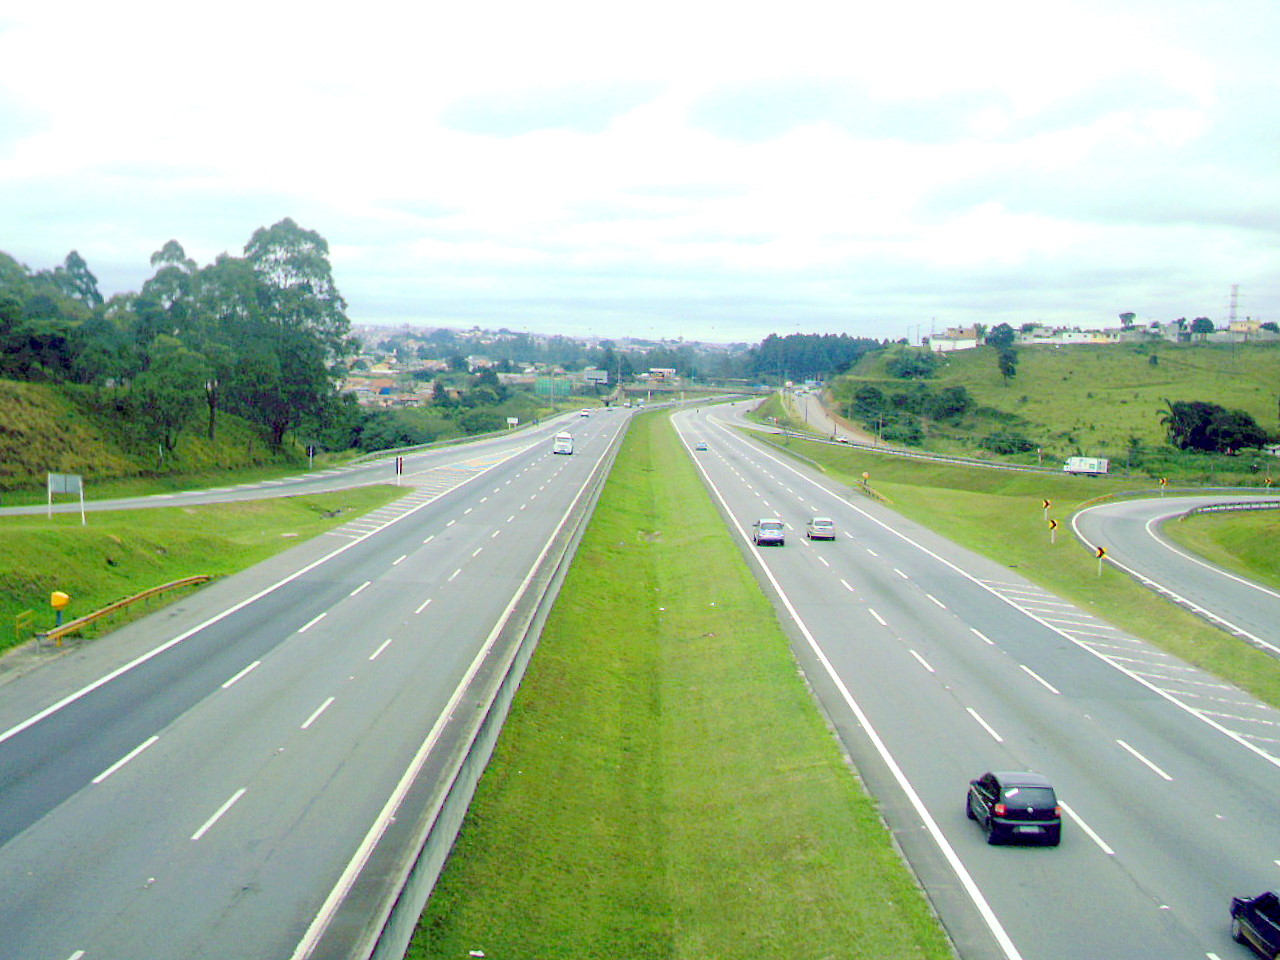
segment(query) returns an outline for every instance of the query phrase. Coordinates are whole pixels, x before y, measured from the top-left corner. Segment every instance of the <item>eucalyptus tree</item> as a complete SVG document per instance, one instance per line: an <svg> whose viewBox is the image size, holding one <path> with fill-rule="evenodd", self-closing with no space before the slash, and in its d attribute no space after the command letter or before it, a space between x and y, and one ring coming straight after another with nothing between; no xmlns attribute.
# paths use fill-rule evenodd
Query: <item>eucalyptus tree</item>
<svg viewBox="0 0 1280 960"><path fill-rule="evenodd" d="M150 347L151 363L148 369L138 375L130 385L129 396L134 412L140 424L149 429L163 449L170 452L175 449L179 435L194 416L201 402L201 389L207 374L207 366L203 358L175 338L161 335Z"/></svg>

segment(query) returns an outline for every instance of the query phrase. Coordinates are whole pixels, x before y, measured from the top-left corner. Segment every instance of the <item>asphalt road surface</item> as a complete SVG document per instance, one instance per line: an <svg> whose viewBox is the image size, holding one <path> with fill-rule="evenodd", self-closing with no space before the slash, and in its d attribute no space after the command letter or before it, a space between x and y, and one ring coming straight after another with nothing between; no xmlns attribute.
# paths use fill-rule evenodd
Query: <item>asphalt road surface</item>
<svg viewBox="0 0 1280 960"><path fill-rule="evenodd" d="M565 421L512 437L409 458L403 499L198 593L104 639L4 683L0 690L0 959L27 960L135 960L294 956L317 913L382 812L415 755L426 747L510 601L628 415L620 410L567 421L577 440L574 456L553 456L550 437Z"/></svg>
<svg viewBox="0 0 1280 960"><path fill-rule="evenodd" d="M1229 958L1248 954L1230 939L1227 909L1230 896L1275 887L1280 876L1280 821L1273 815L1280 786L1280 713L997 565L741 436L727 425L746 405L678 414L674 419L710 490L779 607L817 694L965 960L1078 960L1082 958ZM963 810L967 783L987 770L1036 769L1051 778L1065 809L1061 847L991 846ZM753 520L777 516L789 526L786 546L757 548L748 541ZM834 518L837 540L808 542L804 522L813 515Z"/></svg>

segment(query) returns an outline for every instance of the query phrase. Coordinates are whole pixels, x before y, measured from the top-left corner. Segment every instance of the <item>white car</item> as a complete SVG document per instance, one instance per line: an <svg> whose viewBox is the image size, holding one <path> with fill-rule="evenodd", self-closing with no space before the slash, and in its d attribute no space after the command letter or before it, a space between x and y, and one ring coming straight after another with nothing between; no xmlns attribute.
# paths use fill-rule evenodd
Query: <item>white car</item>
<svg viewBox="0 0 1280 960"><path fill-rule="evenodd" d="M579 416L582 417L590 417L590 410L586 408L580 409Z"/></svg>
<svg viewBox="0 0 1280 960"><path fill-rule="evenodd" d="M821 517L813 517L806 523L806 537L810 540L824 539L833 541L836 537L836 529L834 521L829 518Z"/></svg>

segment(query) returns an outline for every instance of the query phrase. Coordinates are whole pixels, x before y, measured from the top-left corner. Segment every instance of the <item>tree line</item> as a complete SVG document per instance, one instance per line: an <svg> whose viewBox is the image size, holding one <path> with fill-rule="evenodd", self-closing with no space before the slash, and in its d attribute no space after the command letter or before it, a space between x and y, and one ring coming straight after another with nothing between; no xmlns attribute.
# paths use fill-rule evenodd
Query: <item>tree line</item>
<svg viewBox="0 0 1280 960"><path fill-rule="evenodd" d="M219 411L234 413L259 426L274 448L279 448L287 432L309 417L323 419L336 402L335 380L355 351L344 301L333 279L325 238L287 219L253 233L240 256L223 255L202 268L173 239L149 259L155 273L136 291L103 299L92 271L75 250L52 270L33 271L0 252L0 376L13 379L88 385L107 393L122 415L142 421L165 448L172 450L182 429L204 409L207 436L215 438Z"/></svg>
<svg viewBox="0 0 1280 960"><path fill-rule="evenodd" d="M326 239L288 218L253 232L239 256L224 253L203 267L190 258L178 240L169 240L149 258L152 274L137 291L104 297L89 266L75 249L52 269L33 270L0 251L0 378L81 386L137 432L172 452L181 433L199 423L211 441L216 438L220 413L232 413L257 426L272 447L279 450L290 431L321 439L329 447L357 446L368 449L413 438L474 432L510 415L528 416L534 403L458 368L437 379L428 413L409 415L360 410L336 388L359 349L351 335L346 303L334 281ZM483 351L507 370L519 362L553 362L570 369L596 365L623 382L651 368L674 368L679 375L769 382L825 378L849 368L864 354L882 347L881 341L838 335L771 335L758 345L713 349L697 343L657 344L641 352L624 350L609 340L593 345L566 337L539 338L505 331L486 342ZM416 350L458 360L475 342L467 333L440 329L427 334ZM392 336L381 345L401 354L407 349Z"/></svg>

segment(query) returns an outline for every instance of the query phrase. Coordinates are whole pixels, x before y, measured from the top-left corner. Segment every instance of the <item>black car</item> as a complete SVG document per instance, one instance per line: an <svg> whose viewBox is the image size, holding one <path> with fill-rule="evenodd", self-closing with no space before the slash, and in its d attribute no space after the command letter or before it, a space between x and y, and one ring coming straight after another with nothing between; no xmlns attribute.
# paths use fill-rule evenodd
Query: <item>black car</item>
<svg viewBox="0 0 1280 960"><path fill-rule="evenodd" d="M1061 812L1053 787L1043 775L1032 772L990 772L970 782L966 803L967 817L977 821L987 832L988 843L994 844L1008 841L1031 840L1054 846L1060 844Z"/></svg>

